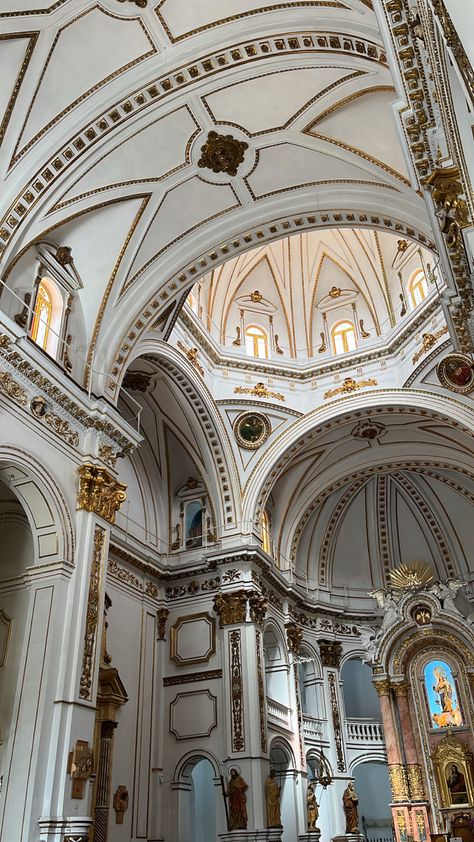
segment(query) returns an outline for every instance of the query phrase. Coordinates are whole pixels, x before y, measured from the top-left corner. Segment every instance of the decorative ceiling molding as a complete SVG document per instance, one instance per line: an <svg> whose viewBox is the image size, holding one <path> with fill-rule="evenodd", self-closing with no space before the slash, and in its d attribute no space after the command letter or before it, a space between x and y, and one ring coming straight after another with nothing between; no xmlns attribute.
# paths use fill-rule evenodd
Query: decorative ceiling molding
<svg viewBox="0 0 474 842"><path fill-rule="evenodd" d="M2 42L11 40L26 39L28 42L25 51L24 56L2 118L0 124L0 145L1 145L7 129L17 98L22 83L25 75L34 49L38 39L39 34L38 30L33 32L20 32L4 34L0 34L0 48Z"/></svg>
<svg viewBox="0 0 474 842"><path fill-rule="evenodd" d="M236 43L217 52L209 53L194 61L179 65L115 102L76 132L49 157L29 180L11 204L0 223L0 256L37 204L60 178L92 148L131 119L177 91L201 82L203 78L216 75L252 62L281 57L292 59L295 54L315 55L334 54L345 55L386 66L387 59L382 47L374 42L347 34L319 32L297 33L293 35L274 35L252 42Z"/></svg>

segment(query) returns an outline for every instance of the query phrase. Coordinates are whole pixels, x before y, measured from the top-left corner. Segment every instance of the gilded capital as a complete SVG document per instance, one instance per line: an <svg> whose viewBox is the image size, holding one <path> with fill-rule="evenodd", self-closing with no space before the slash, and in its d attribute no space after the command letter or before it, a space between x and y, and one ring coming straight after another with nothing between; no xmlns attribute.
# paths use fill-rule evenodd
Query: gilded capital
<svg viewBox="0 0 474 842"><path fill-rule="evenodd" d="M292 622L285 625L286 631L288 647L289 651L295 654L299 653L303 632L301 628L295 623Z"/></svg>
<svg viewBox="0 0 474 842"><path fill-rule="evenodd" d="M342 655L342 644L336 641L333 641L321 639L318 642L322 663L324 667L338 668L340 664L340 660Z"/></svg>
<svg viewBox="0 0 474 842"><path fill-rule="evenodd" d="M249 603L250 617L251 621L256 623L259 625L263 625L265 619L268 601L263 595L257 592L251 592L249 595Z"/></svg>
<svg viewBox="0 0 474 842"><path fill-rule="evenodd" d="M391 687L389 679L382 679L373 681L373 685L376 691L379 696L388 696L390 692L390 687Z"/></svg>
<svg viewBox="0 0 474 842"><path fill-rule="evenodd" d="M114 523L115 515L126 498L126 485L118 481L103 467L91 464L86 464L79 467L78 471L79 477L78 508L86 511L95 513L110 523Z"/></svg>
<svg viewBox="0 0 474 842"><path fill-rule="evenodd" d="M408 693L409 685L407 681L402 681L392 685L396 696L399 697L406 697Z"/></svg>
<svg viewBox="0 0 474 842"><path fill-rule="evenodd" d="M215 611L219 616L220 627L232 624L243 623L246 619L246 610L247 596L244 590L232 592L215 594L213 606Z"/></svg>

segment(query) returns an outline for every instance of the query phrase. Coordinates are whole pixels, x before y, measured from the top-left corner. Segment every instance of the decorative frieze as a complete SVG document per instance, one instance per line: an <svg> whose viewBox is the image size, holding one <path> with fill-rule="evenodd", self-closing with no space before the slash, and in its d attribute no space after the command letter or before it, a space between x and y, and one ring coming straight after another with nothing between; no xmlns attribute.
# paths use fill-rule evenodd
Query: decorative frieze
<svg viewBox="0 0 474 842"><path fill-rule="evenodd" d="M181 675L163 677L163 686L171 686L189 683L218 679L222 678L222 669L215 669L213 670L206 670L192 673L188 673Z"/></svg>
<svg viewBox="0 0 474 842"><path fill-rule="evenodd" d="M231 729L232 751L237 752L243 751L245 747L244 717L243 708L243 684L241 650L241 634L240 630L232 630L229 635L230 688L231 704Z"/></svg>
<svg viewBox="0 0 474 842"><path fill-rule="evenodd" d="M7 372L0 372L0 391L21 406L25 406L27 402L27 395L25 391L18 382L14 380L12 376Z"/></svg>
<svg viewBox="0 0 474 842"><path fill-rule="evenodd" d="M99 615L100 593L103 557L106 533L101 527L96 526L94 534L93 554L91 567L87 607L82 668L79 692L80 697L87 700L91 699L93 679L95 649Z"/></svg>
<svg viewBox="0 0 474 842"><path fill-rule="evenodd" d="M102 517L110 523L114 523L116 513L126 498L126 485L118 481L103 467L91 464L86 464L79 467L78 471L80 484L78 496L78 507L89 512L93 512Z"/></svg>

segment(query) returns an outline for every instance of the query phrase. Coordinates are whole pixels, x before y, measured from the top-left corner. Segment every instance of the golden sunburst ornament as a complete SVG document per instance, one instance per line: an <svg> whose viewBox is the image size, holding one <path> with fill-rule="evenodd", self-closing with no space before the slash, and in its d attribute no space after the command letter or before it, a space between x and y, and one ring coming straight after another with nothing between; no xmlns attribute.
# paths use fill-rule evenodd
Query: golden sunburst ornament
<svg viewBox="0 0 474 842"><path fill-rule="evenodd" d="M402 563L400 567L389 572L390 581L393 588L399 590L408 590L414 588L420 587L427 584L433 580L433 575L429 566L423 562L419 561L415 561L409 564Z"/></svg>

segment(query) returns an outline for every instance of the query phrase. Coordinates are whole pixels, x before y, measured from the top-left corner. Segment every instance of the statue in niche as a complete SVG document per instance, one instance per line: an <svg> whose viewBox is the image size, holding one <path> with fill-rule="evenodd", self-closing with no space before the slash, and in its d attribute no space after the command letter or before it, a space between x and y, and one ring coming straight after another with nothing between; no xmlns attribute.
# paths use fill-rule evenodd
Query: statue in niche
<svg viewBox="0 0 474 842"><path fill-rule="evenodd" d="M321 343L320 347L318 349L318 353L324 353L327 349L327 345L324 332L322 330L320 333Z"/></svg>
<svg viewBox="0 0 474 842"><path fill-rule="evenodd" d="M248 788L248 785L241 776L235 767L230 770L230 778L225 795L229 798L229 818L230 830L247 829L247 820L248 822L246 803L247 799L245 793Z"/></svg>
<svg viewBox="0 0 474 842"><path fill-rule="evenodd" d="M236 337L232 344L237 347L241 345L241 330L240 326L236 326Z"/></svg>
<svg viewBox="0 0 474 842"><path fill-rule="evenodd" d="M306 796L307 818L307 824L308 832L315 832L319 830L316 825L319 815L319 809L314 790L314 786L312 781L308 781Z"/></svg>
<svg viewBox="0 0 474 842"><path fill-rule="evenodd" d="M464 774L459 769L456 763L451 763L448 768L446 778L449 791L451 795L451 804L464 804L469 802L467 791L466 783Z"/></svg>
<svg viewBox="0 0 474 842"><path fill-rule="evenodd" d="M448 664L443 661L431 661L425 666L424 673L426 690L432 723L435 728L440 728L450 726L458 726L463 724L463 719L459 703L454 677Z"/></svg>
<svg viewBox="0 0 474 842"><path fill-rule="evenodd" d="M280 802L281 788L278 784L275 778L275 770L271 769L265 785L267 814L267 827L269 828L282 827L281 820L281 813Z"/></svg>
<svg viewBox="0 0 474 842"><path fill-rule="evenodd" d="M358 798L351 780L344 791L342 799L346 820L346 834L359 834Z"/></svg>

